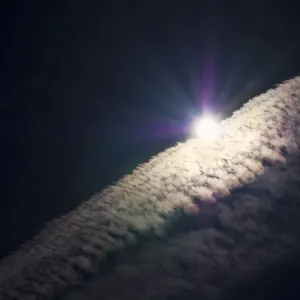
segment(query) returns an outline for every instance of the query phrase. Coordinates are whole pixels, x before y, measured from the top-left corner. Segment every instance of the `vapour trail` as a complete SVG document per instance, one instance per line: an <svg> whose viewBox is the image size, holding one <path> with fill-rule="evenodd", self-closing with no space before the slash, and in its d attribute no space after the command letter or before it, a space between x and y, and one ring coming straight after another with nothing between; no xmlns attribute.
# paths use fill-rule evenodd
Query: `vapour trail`
<svg viewBox="0 0 300 300"><path fill-rule="evenodd" d="M108 253L134 244L139 233L164 235L166 223L176 208L182 207L187 214L201 212L201 203L214 203L230 195L231 191L253 181L264 172L265 165L285 165L287 155L297 153L300 147L300 76L283 83L248 102L230 118L222 122L220 135L213 142L206 142L199 139L191 139L159 154L148 162L139 166L130 174L123 177L116 185L108 187L66 215L49 223L41 233L2 260L0 264L0 299L52 299L57 292L81 282L87 275L97 274L101 269L101 264Z"/></svg>

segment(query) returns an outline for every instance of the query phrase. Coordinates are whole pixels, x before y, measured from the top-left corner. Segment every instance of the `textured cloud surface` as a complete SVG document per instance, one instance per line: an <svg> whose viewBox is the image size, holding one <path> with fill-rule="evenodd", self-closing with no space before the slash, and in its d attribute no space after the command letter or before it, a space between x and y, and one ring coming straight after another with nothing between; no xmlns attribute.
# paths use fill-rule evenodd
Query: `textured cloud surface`
<svg viewBox="0 0 300 300"><path fill-rule="evenodd" d="M248 102L230 118L222 122L220 136L213 141L206 142L199 139L192 139L164 151L123 178L115 185L109 187L65 216L49 223L39 235L0 262L0 299L98 299L170 299L171 295L196 297L202 296L206 299L220 299L237 284L245 282L254 274L260 274L270 265L284 259L297 250L297 238L300 233L300 195L299 186L300 176L298 155L300 144L300 77L285 82Z"/></svg>
<svg viewBox="0 0 300 300"><path fill-rule="evenodd" d="M299 251L300 215L300 191L296 189L300 184L300 157L290 157L287 164L286 168L275 168L269 167L265 174L257 181L235 191L227 198L212 205L211 209L205 209L206 223L199 222L195 224L194 216L186 216L184 222L188 224L193 223L193 230L188 231L186 226L174 236L167 239L146 244L139 252L131 251L125 255L116 263L113 271L105 275L98 275L81 287L67 292L59 298L65 300L88 299L234 299L268 299L259 297L261 292L251 288L251 293L248 291L238 298L234 298L234 285L242 286L259 276L275 263L286 260L291 255ZM285 272L281 279L289 278L289 274ZM276 290L277 282L273 282L272 290ZM275 299L284 299L286 292ZM276 280L281 281L278 273Z"/></svg>

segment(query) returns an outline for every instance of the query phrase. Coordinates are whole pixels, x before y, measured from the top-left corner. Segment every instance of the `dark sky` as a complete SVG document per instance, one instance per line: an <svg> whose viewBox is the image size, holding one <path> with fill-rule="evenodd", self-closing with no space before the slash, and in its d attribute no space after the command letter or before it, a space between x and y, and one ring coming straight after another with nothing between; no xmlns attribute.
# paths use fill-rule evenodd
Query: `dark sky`
<svg viewBox="0 0 300 300"><path fill-rule="evenodd" d="M1 184L0 255L17 247L21 241L31 236L47 221L75 207L82 201L131 170L138 164L187 136L187 130L191 117L206 109L214 111L226 117L250 98L270 88L275 84L300 74L300 24L297 7L287 2L278 5L270 1L178 1L109 1L103 4L99 1L62 0L58 1L11 1L1 5L0 118Z"/></svg>

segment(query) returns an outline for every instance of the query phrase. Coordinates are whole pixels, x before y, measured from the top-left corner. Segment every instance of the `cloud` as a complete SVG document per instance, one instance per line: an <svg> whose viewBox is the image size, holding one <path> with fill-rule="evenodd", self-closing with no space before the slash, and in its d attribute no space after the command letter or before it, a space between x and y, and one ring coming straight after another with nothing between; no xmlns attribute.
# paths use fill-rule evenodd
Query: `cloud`
<svg viewBox="0 0 300 300"><path fill-rule="evenodd" d="M215 142L203 144L200 139L191 139L184 143L168 149L140 166L113 186L109 186L73 211L62 217L49 223L39 235L2 260L0 267L0 299L52 299L58 294L65 299L91 299L95 296L110 299L145 298L154 296L158 299L166 299L171 295L204 296L208 299L216 299L232 287L232 283L247 281L256 272L262 272L268 265L296 250L295 238L300 231L298 206L299 192L295 187L299 182L300 175L296 167L299 162L297 155L300 144L300 77L296 77L249 101L230 118L222 122L220 136ZM90 278L74 295L73 287L85 283ZM116 267L114 272L110 271L112 265Z"/></svg>
<svg viewBox="0 0 300 300"><path fill-rule="evenodd" d="M70 290L59 298L65 300L88 299L174 299L196 299L232 299L236 293L236 286L240 288L235 299L254 299L261 297L261 290L269 288L263 275L269 273L274 264L287 260L289 265L293 266L290 256L295 254L299 249L298 237L300 232L300 193L299 189L300 161L300 156L289 156L286 168L269 167L263 176L257 181L251 183L234 192L228 197L208 207L199 215L197 225L187 232L181 221L177 229L177 233L167 239L154 243L147 243L138 253L132 250L120 259L113 270L106 276L100 275L96 276L78 289ZM273 278L273 285L272 290L276 290L276 279L281 278L286 280L288 273L280 274L278 265L277 278ZM189 224L195 223L192 216L186 215L184 221ZM272 193L274 185L277 184L277 193ZM256 287L259 279L264 286ZM199 221L205 219L207 224ZM206 218L209 213L211 218Z"/></svg>

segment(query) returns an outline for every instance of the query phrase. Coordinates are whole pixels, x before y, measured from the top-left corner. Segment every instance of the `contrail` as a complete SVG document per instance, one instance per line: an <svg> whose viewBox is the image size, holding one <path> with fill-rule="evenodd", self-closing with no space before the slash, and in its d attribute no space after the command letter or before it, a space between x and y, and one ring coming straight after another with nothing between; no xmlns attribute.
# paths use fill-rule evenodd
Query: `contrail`
<svg viewBox="0 0 300 300"><path fill-rule="evenodd" d="M177 208L182 208L186 214L198 214L201 219L201 205L214 204L229 196L232 191L253 181L264 172L265 166L283 166L288 156L300 152L300 76L283 83L246 103L228 119L222 121L219 135L215 140L207 142L200 139L191 139L186 142L170 148L154 157L148 162L140 165L130 174L125 176L116 184L108 187L66 215L49 223L41 233L2 260L0 266L0 299L53 299L56 294L83 281L86 277L98 274L106 257L110 253L135 244L139 235L152 235L163 236L166 232L166 225Z"/></svg>

